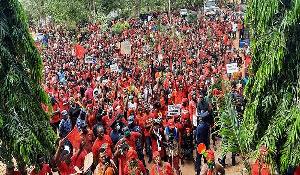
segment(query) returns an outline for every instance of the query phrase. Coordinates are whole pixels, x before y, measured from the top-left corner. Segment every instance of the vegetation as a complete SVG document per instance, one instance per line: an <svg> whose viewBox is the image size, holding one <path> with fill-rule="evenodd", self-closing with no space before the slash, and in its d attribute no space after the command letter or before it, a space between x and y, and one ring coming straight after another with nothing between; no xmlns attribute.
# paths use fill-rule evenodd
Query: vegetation
<svg viewBox="0 0 300 175"><path fill-rule="evenodd" d="M251 28L254 32L251 38L252 60L250 68L251 75L245 89L245 94L248 101L244 115L244 119L239 128L238 133L234 130L229 133L225 130L229 141L233 143L225 145L229 151L234 151L246 153L246 157L251 157L250 154L262 146L266 146L270 152L270 163L275 170L282 174L291 166L298 166L300 163L300 144L298 140L300 132L299 88L300 84L299 68L300 56L300 6L299 1L253 0L249 0L245 23L251 20ZM234 128L232 123L229 122L228 125ZM229 104L228 111L231 108Z"/></svg>
<svg viewBox="0 0 300 175"><path fill-rule="evenodd" d="M0 2L0 61L0 94L1 98L0 105L0 160L5 163L11 162L14 157L19 165L19 170L25 170L25 165L34 164L38 153L49 155L55 148L53 144L56 138L55 134L52 130L49 123L49 115L42 109L42 103L49 104L49 98L39 83L42 81L42 70L43 66L41 57L30 34L26 17L21 4L16 0L9 0Z"/></svg>

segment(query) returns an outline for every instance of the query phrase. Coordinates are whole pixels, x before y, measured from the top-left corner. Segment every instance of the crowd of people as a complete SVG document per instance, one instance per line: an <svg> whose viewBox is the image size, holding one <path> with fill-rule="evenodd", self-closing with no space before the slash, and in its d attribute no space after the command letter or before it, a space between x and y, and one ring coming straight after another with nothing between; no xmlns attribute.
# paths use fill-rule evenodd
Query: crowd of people
<svg viewBox="0 0 300 175"><path fill-rule="evenodd" d="M101 23L90 23L78 25L77 33L68 32L64 26L47 25L37 30L44 34L44 39L38 44L40 49L44 65L43 73L44 77L43 87L51 99L53 111L46 109L51 116L50 122L53 130L59 135L58 148L49 165L44 163L42 154L38 158L39 170L33 170L30 174L42 174L58 172L62 175L77 174L76 165L81 171L84 166L84 160L87 154L93 153L93 163L88 172L82 174L108 175L117 174L123 175L136 174L181 174L180 165L184 165L186 160L194 161L196 174L225 174L225 157L220 162L215 160L214 151L216 147L216 136L212 135L219 98L223 98L222 87L216 84L222 80L227 80L231 81L230 89L234 97L241 97L247 80L248 71L241 71L231 74L227 73L226 64L236 63L240 69L246 65L244 60L249 59L250 52L247 43L241 52L233 44L237 30L243 26L243 18L238 15L232 15L232 10L224 10L220 15L208 16L201 14L195 23L189 22L175 11L170 15L157 12L156 17L145 21L133 19L122 19L110 22L109 27L114 23L129 23L120 35L109 30L102 30ZM70 140L66 137L75 127L80 134L82 141L78 149L75 149ZM125 41L131 43L130 54L124 54L121 44ZM180 106L179 114L171 114L167 108L171 105ZM196 151L197 145L205 143L207 156ZM148 164L154 163L151 169L147 169L144 156L148 157ZM91 57L94 63L86 63L85 57ZM211 137L213 141L213 148L209 150ZM111 64L119 67L115 70L111 70ZM78 49L85 52L83 57ZM203 156L204 164L200 165ZM244 107L240 109L241 116ZM244 102L238 101L244 106Z"/></svg>

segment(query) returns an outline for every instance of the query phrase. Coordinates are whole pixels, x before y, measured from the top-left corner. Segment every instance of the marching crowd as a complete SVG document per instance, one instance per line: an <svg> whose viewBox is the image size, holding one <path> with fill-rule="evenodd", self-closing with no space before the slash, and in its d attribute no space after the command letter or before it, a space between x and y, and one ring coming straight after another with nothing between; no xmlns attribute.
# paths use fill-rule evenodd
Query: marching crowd
<svg viewBox="0 0 300 175"><path fill-rule="evenodd" d="M51 116L50 122L53 129L59 135L57 152L53 156L49 165L44 163L44 158L41 154L37 159L39 166L39 170L34 169L31 174L42 174L58 172L62 175L79 174L77 169L83 170L86 154L93 153L93 164L87 171L80 174L110 175L115 174L125 175L140 174L162 175L181 174L180 165L184 165L188 159L194 162L196 174L225 174L225 157L221 161L215 160L214 152L210 147L211 137L214 150L216 150L216 136L212 132L215 128L214 124L218 99L223 97L222 87L217 85L220 80L231 80L230 91L237 96L242 96L248 75L247 71L228 74L226 64L235 63L241 68L248 65L244 60L249 60L250 51L247 44L241 53L233 44L237 31L242 38L243 18L237 15L232 15L232 11L224 10L220 15L212 16L200 15L196 23L191 23L174 11L171 17L164 13L157 12L156 18L145 21L132 19L113 21L111 23L129 24L120 35L109 30L102 30L100 23L79 24L76 34L69 32L62 26L56 27L49 25L39 29L44 35L40 49L44 65L43 73L44 77L43 87L51 99L53 111L47 109ZM68 135L73 129L78 129L82 140L78 149L75 149ZM129 54L124 53L122 46L123 41L131 43ZM179 106L179 113L171 114L167 108L172 105ZM205 156L195 149L202 143L206 146ZM149 158L148 163L154 163L151 169L146 168L145 155ZM86 63L85 57L93 58L92 63ZM111 70L111 65L118 65L116 70ZM232 164L236 164L233 156ZM200 165L203 157L204 164Z"/></svg>

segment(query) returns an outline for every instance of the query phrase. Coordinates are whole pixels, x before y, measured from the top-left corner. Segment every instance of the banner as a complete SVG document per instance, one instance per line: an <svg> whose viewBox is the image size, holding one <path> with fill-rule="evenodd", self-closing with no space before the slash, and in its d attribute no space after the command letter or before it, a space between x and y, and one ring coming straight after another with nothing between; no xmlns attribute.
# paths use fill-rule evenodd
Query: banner
<svg viewBox="0 0 300 175"><path fill-rule="evenodd" d="M121 53L124 54L131 54L131 43L128 41L123 41L121 44Z"/></svg>
<svg viewBox="0 0 300 175"><path fill-rule="evenodd" d="M85 62L86 64L91 63L95 62L94 61L93 57L89 56L88 56L86 57L85 58Z"/></svg>
<svg viewBox="0 0 300 175"><path fill-rule="evenodd" d="M227 64L226 63L227 73L232 73L240 71L239 70L238 65L237 67L237 63L233 63L229 64Z"/></svg>
<svg viewBox="0 0 300 175"><path fill-rule="evenodd" d="M181 105L180 104L177 104L173 105L168 105L168 116L173 116L180 115L181 107Z"/></svg>
<svg viewBox="0 0 300 175"><path fill-rule="evenodd" d="M116 63L111 65L110 66L111 72L118 72L119 71L118 66Z"/></svg>

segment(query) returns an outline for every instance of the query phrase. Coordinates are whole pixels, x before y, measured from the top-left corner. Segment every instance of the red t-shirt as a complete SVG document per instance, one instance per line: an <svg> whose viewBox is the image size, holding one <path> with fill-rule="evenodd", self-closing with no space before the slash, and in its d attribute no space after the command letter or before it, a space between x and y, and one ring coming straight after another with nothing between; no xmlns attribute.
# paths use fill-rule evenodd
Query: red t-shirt
<svg viewBox="0 0 300 175"><path fill-rule="evenodd" d="M146 174L146 170L143 164L139 159L138 161L138 167L134 173L135 175ZM129 169L129 166L125 166L124 173L124 175L129 175L133 173L130 171L133 171Z"/></svg>
<svg viewBox="0 0 300 175"><path fill-rule="evenodd" d="M259 174L259 162L257 161L253 164L252 169L252 175L271 175L271 173L269 171L269 166L270 165L266 164L261 163L261 174Z"/></svg>
<svg viewBox="0 0 300 175"><path fill-rule="evenodd" d="M160 167L160 172L159 172L158 171L157 165L155 164L152 166L150 175L158 175L156 174L163 175L174 175L174 173L171 165L169 164L171 163L166 162L162 162L165 164L163 169L163 167Z"/></svg>
<svg viewBox="0 0 300 175"><path fill-rule="evenodd" d="M294 175L300 175L300 166L298 166L295 170L295 171Z"/></svg>
<svg viewBox="0 0 300 175"><path fill-rule="evenodd" d="M50 123L54 123L60 121L60 114L58 113L56 114L52 117L50 119ZM60 106L56 103L52 106L53 110L53 111L57 111L57 110L59 107Z"/></svg>
<svg viewBox="0 0 300 175"><path fill-rule="evenodd" d="M136 150L136 146L135 143L136 139L140 137L140 133L136 132L130 132L130 138L126 140L126 142L129 146L134 148L134 150Z"/></svg>
<svg viewBox="0 0 300 175"><path fill-rule="evenodd" d="M74 168L74 162L72 161L70 165L68 165L63 161L62 160L60 167L59 165L58 169L61 175L66 175L75 174L76 172L76 170ZM73 160L73 157L72 158Z"/></svg>
<svg viewBox="0 0 300 175"><path fill-rule="evenodd" d="M87 154L87 152L83 149L79 156L78 157L76 152L72 157L72 163L80 169L84 166L84 163L85 157Z"/></svg>
<svg viewBox="0 0 300 175"><path fill-rule="evenodd" d="M154 115L153 113L149 113L149 115L145 114L143 118L143 123L144 121L145 125L149 125L149 124L153 123ZM145 128L144 133L144 135L147 136L145 137L150 136L150 128Z"/></svg>
<svg viewBox="0 0 300 175"><path fill-rule="evenodd" d="M87 153L88 153L92 152L93 142L94 144L95 137L92 130L88 129L88 133L87 134L83 134L83 132L80 133L80 135L83 139L85 144L84 143L84 148Z"/></svg>
<svg viewBox="0 0 300 175"><path fill-rule="evenodd" d="M112 140L111 139L108 135L104 135L103 139L101 140L98 139L100 138L97 138L93 145L92 149L93 155L94 157L98 157L99 151L103 143L107 143L108 144L107 153L107 157L108 155L111 159L112 157L112 152L111 147L113 144Z"/></svg>
<svg viewBox="0 0 300 175"><path fill-rule="evenodd" d="M44 164L42 169L38 171L38 173L35 172L35 169L32 170L30 174L31 175L46 175L48 174L46 173L51 174L51 169L49 165L48 164Z"/></svg>

